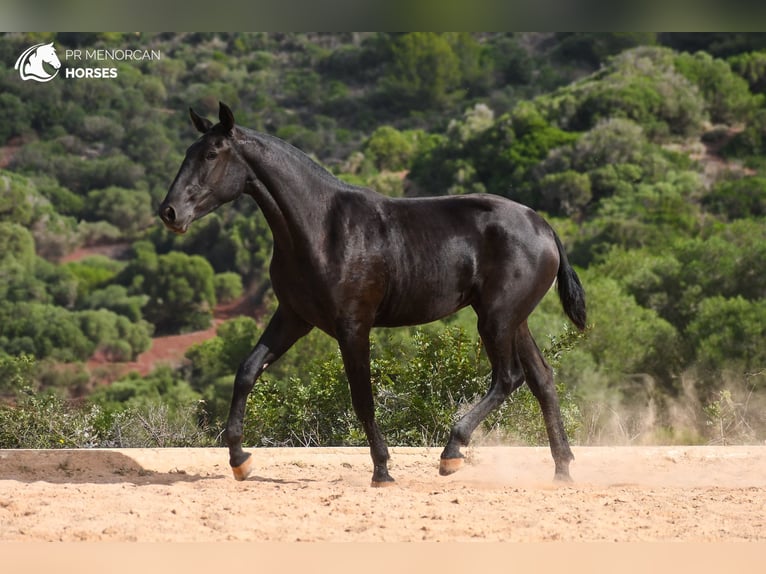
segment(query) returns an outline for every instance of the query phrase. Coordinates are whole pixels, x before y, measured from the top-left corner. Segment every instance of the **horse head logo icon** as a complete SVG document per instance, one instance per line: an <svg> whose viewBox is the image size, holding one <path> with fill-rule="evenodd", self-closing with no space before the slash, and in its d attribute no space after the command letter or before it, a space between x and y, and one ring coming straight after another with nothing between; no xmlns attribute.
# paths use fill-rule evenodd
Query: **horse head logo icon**
<svg viewBox="0 0 766 574"><path fill-rule="evenodd" d="M37 44L25 50L17 60L15 64L14 69L19 71L20 76L22 80L34 80L40 82L47 82L51 80L58 74L61 64L52 42ZM52 73L48 72L42 64L47 64L51 66L56 70Z"/></svg>

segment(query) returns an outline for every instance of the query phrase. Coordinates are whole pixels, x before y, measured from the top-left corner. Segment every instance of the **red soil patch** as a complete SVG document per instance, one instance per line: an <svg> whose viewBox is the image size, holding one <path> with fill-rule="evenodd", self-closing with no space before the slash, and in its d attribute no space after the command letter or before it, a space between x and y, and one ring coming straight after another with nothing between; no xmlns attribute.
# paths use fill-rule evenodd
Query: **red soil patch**
<svg viewBox="0 0 766 574"><path fill-rule="evenodd" d="M232 302L216 305L213 323L208 329L182 334L154 337L150 348L131 362L112 362L103 353L96 353L86 364L94 379L101 383L110 383L128 373L135 372L145 377L158 366L165 365L175 368L182 364L186 352L190 347L215 337L218 326L225 321L238 316L246 315L256 317L260 315L258 305L254 302L258 299L257 290L251 290ZM79 248L61 258L60 263L74 262L93 255L102 255L119 260L130 247L125 241L120 243L96 245Z"/></svg>
<svg viewBox="0 0 766 574"><path fill-rule="evenodd" d="M87 257L94 255L103 255L113 259L120 259L130 247L130 244L125 242L118 242L120 243L97 245L78 248L60 259L58 263L66 263L78 261Z"/></svg>
<svg viewBox="0 0 766 574"><path fill-rule="evenodd" d="M0 146L0 169L6 169L11 165L16 154L23 144L21 138L15 137L10 140L6 146Z"/></svg>
<svg viewBox="0 0 766 574"><path fill-rule="evenodd" d="M143 376L149 374L156 366L163 365L178 367L183 362L185 353L191 346L205 341L216 336L217 326L223 321L215 320L213 326L205 330L188 333L153 338L150 349L139 355L136 361L130 362L111 362L101 354L94 355L87 363L88 368L101 382L111 382L127 373L136 372Z"/></svg>
<svg viewBox="0 0 766 574"><path fill-rule="evenodd" d="M95 379L102 383L109 383L131 372L136 372L142 376L146 376L153 371L156 366L165 365L175 368L181 365L185 359L185 353L192 346L203 342L216 336L218 326L225 321L235 317L245 315L257 318L261 314L251 294L247 294L242 297L230 303L218 305L214 312L214 318L212 326L204 330L174 335L162 336L153 338L151 347L132 362L111 362L101 354L94 355L87 363L87 367Z"/></svg>

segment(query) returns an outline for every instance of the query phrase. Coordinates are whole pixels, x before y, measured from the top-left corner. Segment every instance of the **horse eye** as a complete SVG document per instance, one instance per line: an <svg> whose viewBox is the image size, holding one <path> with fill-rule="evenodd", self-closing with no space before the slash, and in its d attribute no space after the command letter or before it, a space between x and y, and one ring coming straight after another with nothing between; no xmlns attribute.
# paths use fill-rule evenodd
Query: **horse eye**
<svg viewBox="0 0 766 574"><path fill-rule="evenodd" d="M217 152L213 151L206 152L205 159L210 160L214 160L217 156Z"/></svg>

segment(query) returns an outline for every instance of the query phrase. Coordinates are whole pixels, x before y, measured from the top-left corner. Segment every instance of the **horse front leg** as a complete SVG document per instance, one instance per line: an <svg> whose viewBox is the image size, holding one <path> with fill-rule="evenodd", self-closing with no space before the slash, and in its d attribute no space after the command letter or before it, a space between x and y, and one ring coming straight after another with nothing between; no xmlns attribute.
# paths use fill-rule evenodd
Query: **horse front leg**
<svg viewBox="0 0 766 574"><path fill-rule="evenodd" d="M375 420L374 411L374 402L370 377L370 355L369 336L370 328L357 324L341 326L338 330L338 340L350 388L353 408L366 433L374 467L371 486L380 487L392 485L394 480L390 475L387 468L389 454L386 443Z"/></svg>
<svg viewBox="0 0 766 574"><path fill-rule="evenodd" d="M224 434L225 440L229 449L229 460L235 480L245 480L252 471L251 454L244 451L242 447L244 419L247 398L258 378L268 366L277 360L299 339L310 331L312 327L280 305L248 358L240 364L235 377L231 406Z"/></svg>

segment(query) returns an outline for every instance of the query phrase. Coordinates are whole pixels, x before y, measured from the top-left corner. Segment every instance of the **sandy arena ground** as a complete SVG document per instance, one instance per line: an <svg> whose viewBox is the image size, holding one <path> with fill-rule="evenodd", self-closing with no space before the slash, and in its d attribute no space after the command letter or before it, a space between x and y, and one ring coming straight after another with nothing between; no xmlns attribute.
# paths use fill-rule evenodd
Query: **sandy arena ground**
<svg viewBox="0 0 766 574"><path fill-rule="evenodd" d="M571 468L575 483L563 486L552 484L553 465L548 448L478 447L468 449L469 462L460 472L448 477L438 476L438 449L392 448L391 474L397 479L396 487L370 489L371 463L366 448L256 449L254 474L245 482L235 482L230 473L225 449L128 449L116 450L0 451L0 541L196 541L282 541L493 541L516 542L569 541L766 541L766 446L733 446L729 447L611 447L573 448L576 458Z"/></svg>

